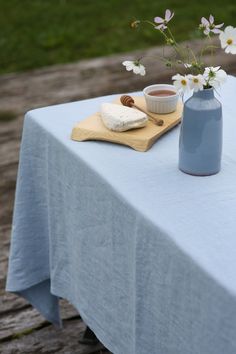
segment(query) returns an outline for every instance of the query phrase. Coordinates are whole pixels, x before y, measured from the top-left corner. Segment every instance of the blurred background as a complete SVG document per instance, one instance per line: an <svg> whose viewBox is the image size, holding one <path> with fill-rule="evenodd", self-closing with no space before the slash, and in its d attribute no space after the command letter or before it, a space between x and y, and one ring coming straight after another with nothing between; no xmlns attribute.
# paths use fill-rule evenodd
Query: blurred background
<svg viewBox="0 0 236 354"><path fill-rule="evenodd" d="M129 24L136 19L153 21L154 16L163 16L167 7L176 13L171 23L171 28L179 41L188 40L193 49L200 50L198 26L202 16L214 15L216 24L223 23L236 27L236 0L148 0L12 0L0 0L0 353L7 354L29 353L96 354L107 351L100 343L96 347L78 345L78 338L83 332L85 327L78 313L66 301L62 301L62 315L65 326L62 332L54 328L48 323L24 300L12 294L5 293L5 287L10 240L12 216L20 143L25 112L34 108L114 93L128 92L141 89L151 83L170 82L172 72L161 63L154 60L147 63L147 75L143 77L127 72L121 64L123 60L133 59L145 55L152 57L163 54L163 40L159 33L148 25L144 25L134 31ZM227 55L220 49L215 57L215 65L220 65L230 74L236 74L236 56ZM210 62L207 53L206 62Z"/></svg>
<svg viewBox="0 0 236 354"><path fill-rule="evenodd" d="M235 24L236 14L235 0L218 0L210 1L200 0L196 1L176 0L152 0L146 1L138 0L23 0L0 0L0 22L1 26L0 37L0 72L5 73L29 70L50 65L72 62L84 59L124 52L151 47L163 43L160 34L153 30L147 25L136 31L132 30L129 25L133 19L145 19L152 20L156 16L162 16L167 7L175 12L175 18L171 24L178 39L183 40L195 38L198 34L195 30L200 22L201 16L208 17L210 13L214 14L217 23Z"/></svg>

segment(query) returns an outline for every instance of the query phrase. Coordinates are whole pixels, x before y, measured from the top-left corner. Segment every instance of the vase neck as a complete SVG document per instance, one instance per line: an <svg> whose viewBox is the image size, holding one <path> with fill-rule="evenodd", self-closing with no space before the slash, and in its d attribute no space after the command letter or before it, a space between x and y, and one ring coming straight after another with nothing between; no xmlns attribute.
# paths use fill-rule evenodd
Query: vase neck
<svg viewBox="0 0 236 354"><path fill-rule="evenodd" d="M194 92L194 96L197 97L204 99L209 99L214 98L214 92L213 88L208 88L210 89L206 89L200 90L196 92Z"/></svg>

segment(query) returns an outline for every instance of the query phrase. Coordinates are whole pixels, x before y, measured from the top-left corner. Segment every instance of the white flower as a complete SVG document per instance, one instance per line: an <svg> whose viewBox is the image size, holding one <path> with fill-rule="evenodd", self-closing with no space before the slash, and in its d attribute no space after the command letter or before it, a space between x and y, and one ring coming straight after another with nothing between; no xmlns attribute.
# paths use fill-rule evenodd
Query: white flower
<svg viewBox="0 0 236 354"><path fill-rule="evenodd" d="M136 60L137 61L125 61L121 64L125 66L127 71L133 71L133 73L137 74L141 74L139 75L144 76L146 73L145 68L140 62Z"/></svg>
<svg viewBox="0 0 236 354"><path fill-rule="evenodd" d="M193 89L195 93L196 92L200 90L203 90L204 86L206 83L205 79L202 74L194 75L196 76L190 74L188 77L189 81L190 89Z"/></svg>
<svg viewBox="0 0 236 354"><path fill-rule="evenodd" d="M168 8L165 12L165 18L157 17L154 18L154 22L159 25L154 28L157 29L164 31L167 27L166 25L167 25L169 21L173 18L174 14L174 11L172 14L171 12Z"/></svg>
<svg viewBox="0 0 236 354"><path fill-rule="evenodd" d="M236 54L236 28L235 28L231 26L227 26L224 31L221 32L219 36L220 41L221 43L221 47L226 50L224 51L227 53Z"/></svg>
<svg viewBox="0 0 236 354"><path fill-rule="evenodd" d="M172 77L172 81L173 79L174 81L173 83L177 90L180 91L185 92L189 90L189 80L187 76L185 74L185 76L178 74L177 74Z"/></svg>
<svg viewBox="0 0 236 354"><path fill-rule="evenodd" d="M211 14L208 21L205 17L202 17L201 20L201 24L199 25L200 29L202 29L204 34L207 35L209 35L210 32L214 32L212 33L217 34L221 32L220 28L224 25L224 23L218 24L220 25L215 25L214 22L214 18Z"/></svg>
<svg viewBox="0 0 236 354"><path fill-rule="evenodd" d="M225 71L221 69L220 70L220 66L216 67L206 67L204 72L203 75L206 81L206 84L208 84L214 88L216 89L217 88L227 80L227 75Z"/></svg>

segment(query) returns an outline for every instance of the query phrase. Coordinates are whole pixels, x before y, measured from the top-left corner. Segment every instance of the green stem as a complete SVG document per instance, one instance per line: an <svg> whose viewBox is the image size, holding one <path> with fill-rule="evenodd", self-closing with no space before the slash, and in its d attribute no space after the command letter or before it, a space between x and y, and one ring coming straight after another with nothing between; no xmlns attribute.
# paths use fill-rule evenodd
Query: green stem
<svg viewBox="0 0 236 354"><path fill-rule="evenodd" d="M177 45L177 43L169 27L167 25L167 29L168 31L170 36L176 45Z"/></svg>
<svg viewBox="0 0 236 354"><path fill-rule="evenodd" d="M213 60L214 56L213 43L213 42L211 37L209 33L208 36L208 38L210 43L211 51L211 63L213 67L214 65L214 58Z"/></svg>
<svg viewBox="0 0 236 354"><path fill-rule="evenodd" d="M176 52L180 57L180 58L184 64L185 60L186 61L185 59L186 57L184 53L183 47L178 44L175 39L174 34L173 36L172 32L168 26L167 25L167 29L170 36L174 43L174 45L173 46Z"/></svg>
<svg viewBox="0 0 236 354"><path fill-rule="evenodd" d="M153 26L154 27L158 26L154 23L148 20L141 20L140 22L148 23L149 24ZM157 29L164 37L167 41L168 38L165 33L165 32L159 29Z"/></svg>

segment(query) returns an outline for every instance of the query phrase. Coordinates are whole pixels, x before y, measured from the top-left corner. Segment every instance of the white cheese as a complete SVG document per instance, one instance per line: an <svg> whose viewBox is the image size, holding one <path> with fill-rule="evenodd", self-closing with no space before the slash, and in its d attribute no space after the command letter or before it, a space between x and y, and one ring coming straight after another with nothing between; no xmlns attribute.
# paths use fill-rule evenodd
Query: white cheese
<svg viewBox="0 0 236 354"><path fill-rule="evenodd" d="M143 127L145 126L148 120L146 114L136 109L116 104L108 103L103 103L101 106L101 110L100 112L102 120L104 124L107 128L111 130L120 132L132 129Z"/></svg>

